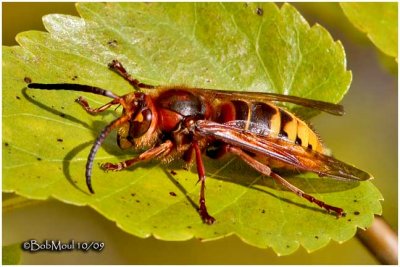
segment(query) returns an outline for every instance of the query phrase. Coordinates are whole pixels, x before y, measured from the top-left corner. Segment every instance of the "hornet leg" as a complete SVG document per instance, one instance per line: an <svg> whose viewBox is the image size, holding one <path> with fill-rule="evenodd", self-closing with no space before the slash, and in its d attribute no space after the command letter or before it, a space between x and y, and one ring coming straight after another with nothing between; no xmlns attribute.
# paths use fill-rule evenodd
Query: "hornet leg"
<svg viewBox="0 0 400 267"><path fill-rule="evenodd" d="M277 182L285 187L299 196L305 198L310 202L316 204L322 208L326 209L328 212L333 211L337 214L337 217L341 217L345 214L342 208L336 207L329 205L324 202L317 199L312 196L305 193L305 192L291 184L283 178L277 174L273 172L269 167L259 162L239 148L229 146L228 151L238 156L245 162L253 168L259 172L274 179Z"/></svg>
<svg viewBox="0 0 400 267"><path fill-rule="evenodd" d="M199 203L200 207L199 208L199 212L202 219L206 224L212 224L215 220L215 218L214 218L208 214L205 201L205 180L206 178L204 165L201 156L201 152L196 139L192 143L192 147L194 148L196 157L196 162L197 170L199 178L199 182L201 182L200 196Z"/></svg>
<svg viewBox="0 0 400 267"><path fill-rule="evenodd" d="M76 102L82 106L88 113L92 115L97 115L95 114L100 113L106 110L112 106L118 104L120 104L120 100L121 99L117 98L106 104L98 108L91 108L88 103L87 100L80 96L80 97L75 100L75 102Z"/></svg>
<svg viewBox="0 0 400 267"><path fill-rule="evenodd" d="M154 88L154 86L146 84L140 82L129 74L128 73L121 63L117 60L114 60L108 65L110 69L114 71L121 76L127 81L137 90L138 90L141 88L145 88L150 89Z"/></svg>
<svg viewBox="0 0 400 267"><path fill-rule="evenodd" d="M110 163L105 163L101 165L102 168L107 171L119 171L123 169L127 168L138 162L150 160L159 156L167 154L172 150L173 144L170 140L167 140L167 141L163 143L144 152L137 157L124 161L120 162L116 164Z"/></svg>

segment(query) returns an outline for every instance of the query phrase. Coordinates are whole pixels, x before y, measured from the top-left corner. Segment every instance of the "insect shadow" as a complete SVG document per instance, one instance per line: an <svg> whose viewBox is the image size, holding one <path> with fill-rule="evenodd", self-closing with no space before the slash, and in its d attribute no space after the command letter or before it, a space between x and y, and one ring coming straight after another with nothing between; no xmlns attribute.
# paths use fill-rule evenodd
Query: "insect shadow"
<svg viewBox="0 0 400 267"><path fill-rule="evenodd" d="M167 168L164 168L165 173L168 178L178 189L185 197L186 199L194 209L199 210L199 205L189 196L187 191L173 176L168 170ZM173 167L170 165L169 163L169 167ZM175 168L174 166L173 168Z"/></svg>
<svg viewBox="0 0 400 267"><path fill-rule="evenodd" d="M34 96L27 93L27 87L24 87L21 91L23 96L27 101L52 114L62 117L62 118L81 125L89 129L89 125L87 123L80 120L74 117L64 113L56 110L53 106L49 106L42 103L34 99Z"/></svg>
<svg viewBox="0 0 400 267"><path fill-rule="evenodd" d="M25 99L29 102L33 104L43 110L50 113L61 117L74 123L82 125L84 127L92 130L93 126L89 125L88 123L81 120L75 117L59 111L55 109L55 107L44 104L34 99L34 95L32 94L27 94L28 88L24 87L21 91ZM101 113L103 114L96 116L99 118L100 117L104 117L110 114L111 114L115 117L119 116L117 111L115 110L107 110L103 112ZM90 116L78 105L80 104L76 104L76 108L81 110L82 114ZM103 129L101 128L97 129L97 128L93 130L98 130L97 134ZM108 124L105 122L103 122L102 127L106 126ZM74 102L73 98L71 98L71 102ZM28 91L32 92L32 89ZM96 132L93 133L96 134Z"/></svg>
<svg viewBox="0 0 400 267"><path fill-rule="evenodd" d="M91 146L94 142L90 141L81 144L75 147L66 154L63 160L63 172L66 178L70 184L83 193L87 195L90 195L88 191L78 186L75 181L70 172L70 166L71 162L76 156L79 152ZM84 175L83 169L81 177L79 177L79 179L83 179Z"/></svg>

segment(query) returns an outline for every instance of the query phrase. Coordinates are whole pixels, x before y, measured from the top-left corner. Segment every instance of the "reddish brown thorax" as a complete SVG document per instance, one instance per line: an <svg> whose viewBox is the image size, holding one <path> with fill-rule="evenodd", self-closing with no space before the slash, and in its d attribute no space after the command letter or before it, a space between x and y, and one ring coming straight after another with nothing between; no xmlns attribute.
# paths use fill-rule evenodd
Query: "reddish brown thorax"
<svg viewBox="0 0 400 267"><path fill-rule="evenodd" d="M194 93L184 89L172 88L161 92L158 96L153 99L155 105L159 116L159 127L164 132L170 132L179 129L180 124L185 118L202 119L211 119L212 111L211 105L200 95L195 95Z"/></svg>

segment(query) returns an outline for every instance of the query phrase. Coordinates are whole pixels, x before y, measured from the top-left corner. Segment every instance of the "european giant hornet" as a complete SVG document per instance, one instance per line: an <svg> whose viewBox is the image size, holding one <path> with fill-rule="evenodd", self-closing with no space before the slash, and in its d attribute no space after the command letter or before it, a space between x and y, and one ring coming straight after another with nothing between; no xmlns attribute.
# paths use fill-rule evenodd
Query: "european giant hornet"
<svg viewBox="0 0 400 267"><path fill-rule="evenodd" d="M95 141L88 156L86 167L86 182L90 192L94 193L91 183L92 168L95 155L105 139L113 129L118 129L117 142L121 149L147 149L137 157L118 163L105 163L100 166L105 170L119 171L140 162L157 158L167 162L180 157L189 163L195 161L200 184L199 213L204 223L211 224L216 220L207 211L205 197L205 169L202 158L202 151L212 158L218 158L227 153L235 155L263 175L269 176L277 182L298 195L328 211L334 211L340 218L344 213L342 208L329 205L304 192L290 183L271 169L278 168L313 172L321 176L326 176L342 180L361 181L373 178L367 173L329 156L316 134L305 122L288 111L274 105L272 101L288 102L316 109L337 115L343 115L343 107L335 104L292 96L257 92L241 92L192 88L181 86L154 86L142 83L128 74L120 62L115 60L108 66L125 79L134 87L135 91L121 96L107 90L87 85L63 83L57 84L49 84L29 83L28 88L34 89L79 91L102 95L114 99L108 103L98 108L92 108L84 98L80 97L76 100L89 114L96 115L115 105L121 105L123 109L122 115L104 128Z"/></svg>

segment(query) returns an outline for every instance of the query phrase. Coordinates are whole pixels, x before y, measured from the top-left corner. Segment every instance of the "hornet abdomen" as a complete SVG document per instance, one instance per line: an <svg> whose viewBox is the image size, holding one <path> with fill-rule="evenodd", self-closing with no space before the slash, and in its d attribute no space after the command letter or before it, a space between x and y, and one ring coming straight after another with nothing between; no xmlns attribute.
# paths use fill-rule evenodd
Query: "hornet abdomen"
<svg viewBox="0 0 400 267"><path fill-rule="evenodd" d="M317 135L306 123L291 113L276 106L269 102L251 102L239 100L233 100L227 102L221 103L218 108L218 113L217 122L222 123L235 122L235 126L262 135L270 135L287 140L317 152L323 153L324 148Z"/></svg>

